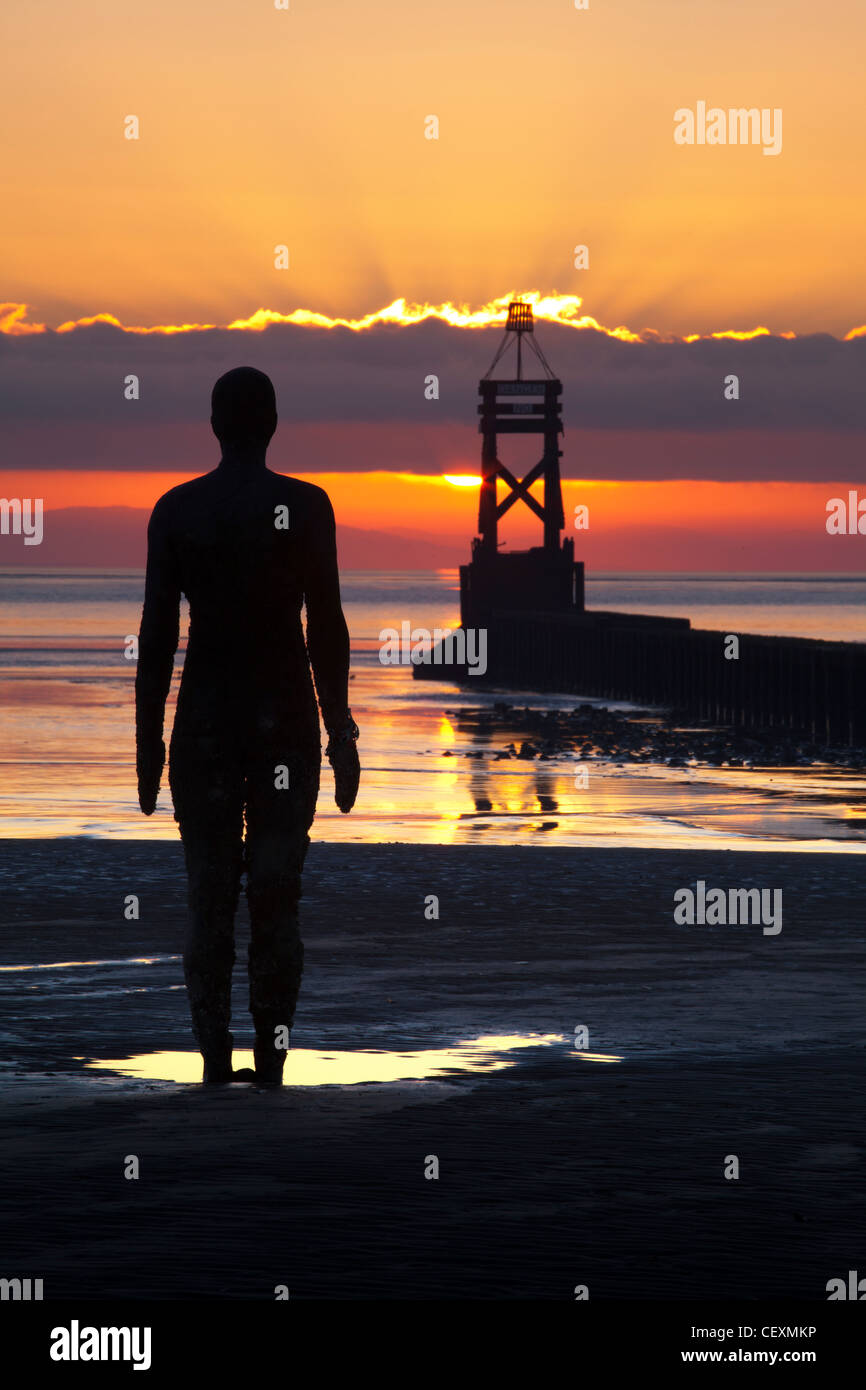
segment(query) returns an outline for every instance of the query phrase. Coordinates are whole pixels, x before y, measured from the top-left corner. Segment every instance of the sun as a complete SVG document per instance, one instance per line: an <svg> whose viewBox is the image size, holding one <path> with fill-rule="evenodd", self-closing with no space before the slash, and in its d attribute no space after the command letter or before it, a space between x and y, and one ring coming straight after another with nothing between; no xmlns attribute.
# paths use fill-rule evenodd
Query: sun
<svg viewBox="0 0 866 1390"><path fill-rule="evenodd" d="M477 487L481 485L482 477L475 475L458 475L448 474L442 476L446 482L455 487Z"/></svg>

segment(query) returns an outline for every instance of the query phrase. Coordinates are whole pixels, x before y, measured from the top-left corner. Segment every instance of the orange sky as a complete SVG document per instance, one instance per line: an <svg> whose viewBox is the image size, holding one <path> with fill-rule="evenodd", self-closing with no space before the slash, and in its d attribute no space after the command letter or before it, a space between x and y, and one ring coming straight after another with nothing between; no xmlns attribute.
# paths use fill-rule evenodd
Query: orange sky
<svg viewBox="0 0 866 1390"><path fill-rule="evenodd" d="M751 0L594 0L584 13L563 0L442 0L432 9L398 0L293 0L288 12L232 0L158 0L132 9L109 0L83 0L72 7L32 0L5 13L4 123L7 130L2 174L4 299L31 305L35 317L50 324L103 311L135 324L233 321L262 307L358 316L393 300L484 302L513 285L579 294L600 323L683 333L754 327L843 333L866 319L863 69L866 16L861 0L756 4ZM769 159L753 148L682 148L673 142L673 111L697 101L783 109L783 152ZM574 270L573 247L590 246L590 269ZM140 117L140 140L122 138L127 114ZM289 269L274 270L273 247L289 245ZM436 114L440 139L424 139L424 120Z"/></svg>
<svg viewBox="0 0 866 1390"><path fill-rule="evenodd" d="M827 502L832 496L848 499L849 483L716 482L701 480L635 481L566 481L563 486L566 533L574 538L576 558L585 561L589 576L603 571L853 573L863 571L863 537L858 535L829 536L826 530ZM467 561L476 524L477 490L452 485L442 478L405 473L311 473L309 480L325 487L333 499L338 525L338 549L343 569L448 569ZM4 537L2 564L25 564L33 568L88 565L108 568L144 565L145 516L158 496L186 476L163 473L57 470L13 472L3 477L7 493L43 498L45 541L40 547L26 547L19 536ZM512 549L541 543L537 520L523 506L512 508L500 527L500 540ZM574 528L575 509L579 505L589 508L589 529Z"/></svg>
<svg viewBox="0 0 866 1390"><path fill-rule="evenodd" d="M197 461L203 447L188 414L160 417L166 379L149 376L136 441L154 440L152 453L134 457L124 425L91 395L115 365L97 330L29 334L28 326L60 327L103 314L132 327L260 324L301 310L354 324L382 310L387 324L413 317L404 305L459 305L475 313L514 290L561 297L539 316L596 323L618 337L829 333L841 338L866 325L866 131L862 75L866 14L862 0L594 0L581 12L568 0L441 0L433 9L401 0L293 0L287 12L264 0L157 0L133 9L105 0L63 6L32 0L3 15L7 63L0 105L7 132L0 183L4 215L0 325L33 392L6 429L5 494L44 497L46 508L123 505L146 508L178 477L130 471L140 463ZM708 428L698 443L685 429L616 435L617 417L566 442L563 471L594 471L607 481L565 483L566 515L578 501L590 505L591 530L577 542L595 563L616 534L656 566L667 534L691 557L705 531L754 557L763 536L789 536L787 558L818 527L835 484L671 481L699 458L714 476L819 476L822 469L849 477L862 438L840 402L826 406L824 438L786 419L742 448L733 434ZM475 496L409 470L478 468L475 417L471 408L436 439L384 412L374 424L321 412L271 452L276 468L396 467L401 473L315 471L346 527L469 539L475 530ZM674 111L697 104L781 109L783 142L777 157L752 147L683 147L673 142ZM170 359L179 399L194 369L228 367L206 334L130 338L149 373ZM802 395L783 368L746 383L744 415L768 393L783 402ZM503 529L511 545L535 543L537 528L515 508ZM583 377L566 380L566 423L581 425ZM262 334L225 333L221 352L254 355ZM617 482L637 450L661 481ZM336 331L328 369L345 390L348 360ZM381 385L372 344L368 377L373 396ZM274 268L275 247L288 246L289 268ZM124 139L124 120L140 121L140 139ZM589 269L573 264L577 245L589 247ZM758 373L767 357L760 342L748 360ZM176 357L160 359L159 344L182 343ZM438 140L424 139L430 116L439 120ZM704 380L682 376L682 399ZM55 383L54 410L39 397Z"/></svg>
<svg viewBox="0 0 866 1390"><path fill-rule="evenodd" d="M827 499L834 495L847 496L848 483L809 483L723 483L703 480L631 481L564 480L563 498L568 527L573 527L575 505L588 505L591 532L626 528L649 531L660 527L684 527L712 523L718 530L766 531L823 526ZM477 493L474 489L454 486L441 477L384 473L318 473L305 476L329 492L339 522L355 527L465 538L467 548L476 523ZM42 497L46 510L83 506L151 508L159 495L193 474L68 470L4 472L4 486L10 495ZM503 535L522 545L539 543L539 524L526 508L516 507L502 524Z"/></svg>

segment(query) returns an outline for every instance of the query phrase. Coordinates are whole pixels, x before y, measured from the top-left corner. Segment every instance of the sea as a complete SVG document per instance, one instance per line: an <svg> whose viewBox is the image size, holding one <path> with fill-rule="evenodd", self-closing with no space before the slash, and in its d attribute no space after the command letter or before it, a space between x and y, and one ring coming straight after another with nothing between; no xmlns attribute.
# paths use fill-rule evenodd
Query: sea
<svg viewBox="0 0 866 1390"><path fill-rule="evenodd" d="M397 572L347 571L342 576L343 601L352 641L351 707L361 730L362 785L355 810L344 817L333 803L333 782L326 764L313 838L328 841L458 844L556 844L864 851L866 847L866 776L821 765L773 769L637 766L595 760L578 776L571 754L543 761L496 760L497 739L479 744L471 710L503 700L515 707L571 709L587 697L461 688L446 680L414 682L411 666L383 664L380 657L386 628L452 628L460 620L457 570ZM138 632L144 579L143 570L45 570L0 568L0 837L176 838L168 786L163 786L156 815L145 820L137 806L134 767L133 689L135 670L128 640ZM587 607L688 617L695 627L851 641L866 641L866 576L660 574L596 574L586 581ZM167 718L169 725L183 656L184 624Z"/></svg>

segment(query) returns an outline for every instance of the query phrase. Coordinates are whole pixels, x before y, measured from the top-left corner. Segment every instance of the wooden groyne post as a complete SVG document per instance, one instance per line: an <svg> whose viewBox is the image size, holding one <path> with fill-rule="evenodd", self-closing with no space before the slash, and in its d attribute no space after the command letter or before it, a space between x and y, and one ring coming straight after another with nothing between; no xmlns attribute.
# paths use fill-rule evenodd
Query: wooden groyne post
<svg viewBox="0 0 866 1390"><path fill-rule="evenodd" d="M487 620L487 670L484 676L469 675L465 668L415 666L416 678L448 679L450 675L470 687L485 686L580 695L673 708L721 726L801 732L819 746L866 746L866 644L693 629L689 620L607 612L559 613L495 610ZM737 638L738 655L729 657L732 636Z"/></svg>

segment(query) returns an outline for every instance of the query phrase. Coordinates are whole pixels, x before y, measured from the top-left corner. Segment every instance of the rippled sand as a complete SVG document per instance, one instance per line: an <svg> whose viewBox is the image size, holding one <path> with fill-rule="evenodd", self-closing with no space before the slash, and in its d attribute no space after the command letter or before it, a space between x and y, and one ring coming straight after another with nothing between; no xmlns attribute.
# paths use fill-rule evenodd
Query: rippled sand
<svg viewBox="0 0 866 1390"><path fill-rule="evenodd" d="M863 1247L862 1170L866 1141L858 1097L863 1091L862 927L866 864L864 856L439 847L313 845L303 905L307 967L285 1087L197 1086L181 971L185 884L178 845L59 840L0 845L6 929L0 947L3 1032L4 1246L6 1265L45 1279L45 1296L263 1299L284 1282L294 1298L572 1298L577 1283L597 1298L825 1298L826 1279L856 1266ZM784 893L784 930L770 938L757 927L675 927L672 892L700 877L714 885L777 885ZM239 1050L250 1046L242 973L246 927L240 922L234 1023ZM123 899L140 894L140 921L124 920ZM722 1176L730 1154L742 1165L736 1185ZM129 1154L140 1160L138 1181L121 1176ZM423 915L430 894L439 897L438 921ZM424 1178L435 1157L440 1177Z"/></svg>

